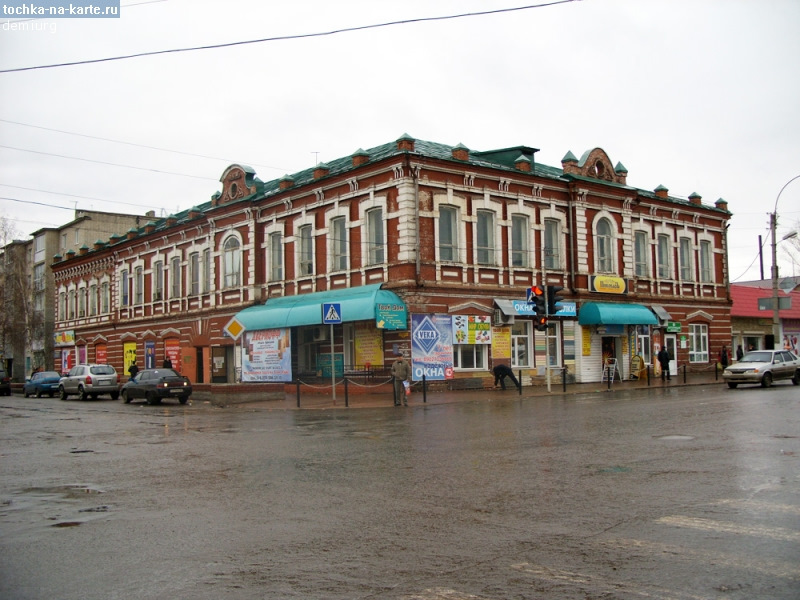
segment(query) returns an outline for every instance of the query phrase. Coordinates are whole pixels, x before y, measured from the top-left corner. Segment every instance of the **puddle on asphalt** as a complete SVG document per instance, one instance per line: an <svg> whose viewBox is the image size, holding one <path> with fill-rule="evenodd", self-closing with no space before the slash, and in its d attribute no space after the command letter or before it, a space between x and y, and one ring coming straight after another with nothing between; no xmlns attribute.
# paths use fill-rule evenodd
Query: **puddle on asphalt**
<svg viewBox="0 0 800 600"><path fill-rule="evenodd" d="M694 436L674 434L672 435L653 436L657 439L669 441L690 441L695 439Z"/></svg>

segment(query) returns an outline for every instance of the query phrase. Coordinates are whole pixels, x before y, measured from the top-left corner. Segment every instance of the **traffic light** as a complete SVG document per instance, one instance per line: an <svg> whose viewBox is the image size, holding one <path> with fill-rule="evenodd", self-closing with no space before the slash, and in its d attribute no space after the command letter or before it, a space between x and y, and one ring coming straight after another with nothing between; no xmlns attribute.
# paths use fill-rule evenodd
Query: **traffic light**
<svg viewBox="0 0 800 600"><path fill-rule="evenodd" d="M531 300L534 305L534 312L539 316L546 316L546 303L544 295L544 289L538 286L534 286L530 288L530 294Z"/></svg>
<svg viewBox="0 0 800 600"><path fill-rule="evenodd" d="M536 330L541 331L547 330L547 306L545 298L545 290L538 286L533 286L531 289L531 296L534 306L534 310L536 314L535 323Z"/></svg>
<svg viewBox="0 0 800 600"><path fill-rule="evenodd" d="M554 315L558 312L558 308L556 307L556 303L564 300L563 296L559 296L557 293L564 289L563 287L550 285L551 286L547 286L547 313L550 317Z"/></svg>

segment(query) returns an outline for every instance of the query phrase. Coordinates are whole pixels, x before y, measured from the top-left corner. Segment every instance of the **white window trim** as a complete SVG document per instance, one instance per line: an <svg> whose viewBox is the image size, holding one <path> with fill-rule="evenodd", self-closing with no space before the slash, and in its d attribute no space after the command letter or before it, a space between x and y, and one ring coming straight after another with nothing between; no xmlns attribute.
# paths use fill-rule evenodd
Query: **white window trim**
<svg viewBox="0 0 800 600"><path fill-rule="evenodd" d="M592 230L594 250L594 268L596 273L609 274L618 274L619 270L617 255L617 246L616 241L619 236L619 230L616 221L611 213L607 211L601 211L594 217L592 225ZM600 270L600 253L599 255L600 242L597 229L600 221L604 219L608 220L610 227L610 254L611 270Z"/></svg>
<svg viewBox="0 0 800 600"><path fill-rule="evenodd" d="M315 241L317 233L314 224L314 216L309 213L303 213L294 220L293 225L293 235L285 238L285 243L293 243L294 253L293 259L295 270L295 280L313 277L316 271ZM301 228L309 225L311 234L311 273L307 274L301 272ZM286 262L284 257L284 263Z"/></svg>
<svg viewBox="0 0 800 600"><path fill-rule="evenodd" d="M244 283L244 273L245 269L244 260L244 246L241 233L238 230L232 229L221 234L219 239L218 252L221 270L221 285L222 289L237 289L242 287ZM239 263L238 284L230 286L227 285L227 279L225 243L232 237L238 241L239 247Z"/></svg>
<svg viewBox="0 0 800 600"><path fill-rule="evenodd" d="M711 284L716 283L715 256L716 253L713 235L703 232L697 232L698 272L698 282L705 284ZM707 242L709 245L709 281L702 281L701 256L702 246L702 242Z"/></svg>
<svg viewBox="0 0 800 600"><path fill-rule="evenodd" d="M448 194L435 194L433 198L434 229L435 235L435 251L436 261L440 263L451 264L463 264L465 261L465 244L461 241L466 239L466 224L464 216L467 214L467 200L448 191ZM456 209L456 219L457 235L454 260L442 260L440 253L439 234L439 215L441 206L449 206Z"/></svg>
<svg viewBox="0 0 800 600"><path fill-rule="evenodd" d="M654 251L654 269L653 273L655 278L661 280L674 280L676 275L675 254L674 230L670 228L662 226L657 226L654 231L653 237L655 246ZM661 276L661 272L659 258L659 252L660 236L667 236L667 263L668 275L665 277Z"/></svg>
<svg viewBox="0 0 800 600"><path fill-rule="evenodd" d="M696 257L699 251L699 247L694 244L690 231L683 230L679 235L678 240L678 274L681 282L691 283L697 281L696 266ZM683 240L688 241L688 246L686 258L688 262L689 275L686 279L683 272L684 270L683 257L684 259L683 244Z"/></svg>
<svg viewBox="0 0 800 600"><path fill-rule="evenodd" d="M271 223L265 226L263 248L265 260L265 282L270 283L283 281L285 277L285 228L283 223ZM273 251L272 244L272 237L276 234L281 236L280 246L281 256L281 273L279 278L272 278L272 255Z"/></svg>
<svg viewBox="0 0 800 600"><path fill-rule="evenodd" d="M534 267L535 263L531 232L533 231L532 226L534 220L533 216L524 212L510 212L507 225L508 233L508 263L511 269L530 269ZM513 248L513 226L514 218L520 218L525 220L526 224L524 233L525 245L523 252L524 257L522 265L514 265L514 253L516 252Z"/></svg>
<svg viewBox="0 0 800 600"><path fill-rule="evenodd" d="M546 225L546 221L551 220L559 222L557 234L558 242L558 271L566 271L565 240L567 228L567 216L563 211L558 211L552 208L540 210L540 214L541 262L542 267L546 264L545 249ZM553 271L550 267L548 270Z"/></svg>
<svg viewBox="0 0 800 600"><path fill-rule="evenodd" d="M632 276L647 279L652 278L654 271L652 261L652 251L653 239L649 228L640 225L632 227L631 235L632 247ZM641 275L637 274L637 260L636 256L637 246L636 242L637 234L644 234L645 238L644 253L645 251L645 258L644 262L645 274Z"/></svg>
<svg viewBox="0 0 800 600"><path fill-rule="evenodd" d="M359 204L359 223L351 223L351 227L361 226L361 262L362 268L367 267L375 267L384 265L388 262L387 229L388 209L385 195L375 196L371 194L368 200L366 199ZM367 213L376 208L380 208L382 212L383 241L384 245L383 254L383 262L370 263L370 250L372 246L370 236L368 216Z"/></svg>

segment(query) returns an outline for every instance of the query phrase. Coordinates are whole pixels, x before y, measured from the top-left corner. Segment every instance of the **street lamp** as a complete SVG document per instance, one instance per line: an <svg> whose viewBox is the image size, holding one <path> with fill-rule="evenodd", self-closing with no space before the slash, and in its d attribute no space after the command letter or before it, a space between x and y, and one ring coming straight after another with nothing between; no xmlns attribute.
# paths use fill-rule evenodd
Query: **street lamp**
<svg viewBox="0 0 800 600"><path fill-rule="evenodd" d="M800 177L800 174L789 180L780 190L776 199L774 210L770 215L770 223L772 254L772 293L773 321L772 325L773 341L773 348L777 348L780 338L779 297L778 293L779 285L778 281L777 248L776 232L777 226L777 207L779 198L786 187L792 182ZM797 231L793 231L782 238L782 241L797 236Z"/></svg>

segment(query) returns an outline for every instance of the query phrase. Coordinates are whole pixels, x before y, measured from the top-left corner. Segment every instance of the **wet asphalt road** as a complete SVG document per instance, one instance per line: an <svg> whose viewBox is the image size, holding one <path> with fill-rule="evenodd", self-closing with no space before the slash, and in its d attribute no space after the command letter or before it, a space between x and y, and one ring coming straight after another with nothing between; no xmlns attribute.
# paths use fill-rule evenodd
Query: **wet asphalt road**
<svg viewBox="0 0 800 600"><path fill-rule="evenodd" d="M529 399L489 392L486 400L398 409L270 410L267 405L214 408L207 404L147 406L102 400L85 402L0 397L0 599L318 598L343 599L635 599L678 600L800 599L800 388L782 384L768 390L715 386Z"/></svg>

